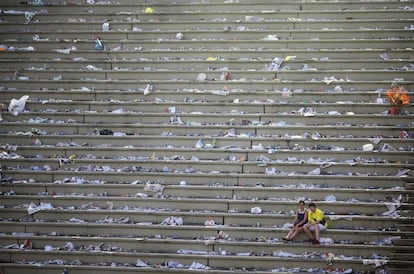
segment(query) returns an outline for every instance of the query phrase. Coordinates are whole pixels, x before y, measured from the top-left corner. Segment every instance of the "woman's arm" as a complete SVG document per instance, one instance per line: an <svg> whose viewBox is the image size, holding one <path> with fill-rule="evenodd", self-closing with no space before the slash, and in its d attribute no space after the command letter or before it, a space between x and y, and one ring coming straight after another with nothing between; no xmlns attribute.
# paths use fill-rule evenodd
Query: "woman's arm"
<svg viewBox="0 0 414 274"><path fill-rule="evenodd" d="M303 220L296 225L302 225L306 223L307 223L308 219L308 213L309 212L305 211Z"/></svg>
<svg viewBox="0 0 414 274"><path fill-rule="evenodd" d="M293 222L294 226L298 220L299 210L297 210L294 218Z"/></svg>

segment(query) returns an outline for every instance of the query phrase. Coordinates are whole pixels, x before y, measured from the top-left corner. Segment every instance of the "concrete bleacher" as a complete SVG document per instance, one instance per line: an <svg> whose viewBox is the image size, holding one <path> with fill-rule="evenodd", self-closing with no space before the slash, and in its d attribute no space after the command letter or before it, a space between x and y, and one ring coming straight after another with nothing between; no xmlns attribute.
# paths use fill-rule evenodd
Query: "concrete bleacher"
<svg viewBox="0 0 414 274"><path fill-rule="evenodd" d="M0 4L0 100L2 107L0 129L1 200L0 205L0 273L11 273L202 273L414 273L413 172L413 105L404 106L401 115L389 115L385 92L395 84L403 86L412 98L414 85L414 1L364 1L350 0L330 1L176 0L60 1L56 0L26 1L3 0ZM304 233L288 243L282 242L300 199L316 202L329 219L329 229L321 234L325 241L318 245L309 244ZM29 95L24 111L15 116L6 110L10 100ZM96 51L94 37L102 39L105 49ZM276 57L283 61L278 69L269 69ZM145 90L149 84L154 87L148 95ZM109 30L102 29L105 22L109 23Z"/></svg>

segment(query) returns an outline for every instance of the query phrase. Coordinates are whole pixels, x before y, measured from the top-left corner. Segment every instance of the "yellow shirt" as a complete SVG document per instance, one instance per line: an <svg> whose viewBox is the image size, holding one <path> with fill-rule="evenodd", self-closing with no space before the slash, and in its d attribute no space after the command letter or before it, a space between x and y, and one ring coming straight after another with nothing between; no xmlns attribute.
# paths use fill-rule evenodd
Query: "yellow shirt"
<svg viewBox="0 0 414 274"><path fill-rule="evenodd" d="M312 212L310 209L308 212L308 221L309 223L313 223L319 221L319 222L324 219L324 215L323 211L317 208L316 208L315 212ZM327 227L327 222L325 222L324 226Z"/></svg>

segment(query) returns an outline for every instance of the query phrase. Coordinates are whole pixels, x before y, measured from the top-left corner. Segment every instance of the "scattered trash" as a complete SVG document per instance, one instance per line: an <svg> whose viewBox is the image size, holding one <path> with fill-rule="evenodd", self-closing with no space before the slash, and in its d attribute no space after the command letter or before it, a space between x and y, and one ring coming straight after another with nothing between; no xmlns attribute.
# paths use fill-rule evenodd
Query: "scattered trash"
<svg viewBox="0 0 414 274"><path fill-rule="evenodd" d="M144 9L144 12L150 14L155 12L154 8L150 7L148 7Z"/></svg>
<svg viewBox="0 0 414 274"><path fill-rule="evenodd" d="M197 262L193 262L190 266L189 269L209 269L209 267L208 267L203 264Z"/></svg>
<svg viewBox="0 0 414 274"><path fill-rule="evenodd" d="M277 57L275 57L272 62L268 67L267 70L270 71L278 71L280 69L282 62L283 64L284 59Z"/></svg>
<svg viewBox="0 0 414 274"><path fill-rule="evenodd" d="M250 212L253 214L258 214L262 213L262 209L259 207L255 207L251 208Z"/></svg>
<svg viewBox="0 0 414 274"><path fill-rule="evenodd" d="M39 205L37 205L33 202L29 204L27 211L29 215L31 215L37 212L44 210L50 210L54 208L52 204L48 203L41 202Z"/></svg>
<svg viewBox="0 0 414 274"><path fill-rule="evenodd" d="M151 83L149 84L147 84L144 90L144 95L148 95L150 94L155 90L153 84Z"/></svg>
<svg viewBox="0 0 414 274"><path fill-rule="evenodd" d="M36 16L37 12L31 12L27 11L26 13L25 11L24 17L25 15L26 22L31 22L35 16Z"/></svg>
<svg viewBox="0 0 414 274"><path fill-rule="evenodd" d="M160 184L150 183L146 183L144 187L144 191L155 192L160 193L164 190L164 186Z"/></svg>
<svg viewBox="0 0 414 274"><path fill-rule="evenodd" d="M216 224L214 220L206 220L204 223L205 226L215 226Z"/></svg>
<svg viewBox="0 0 414 274"><path fill-rule="evenodd" d="M171 216L163 220L160 224L163 225L178 226L183 225L183 218L181 217L177 217Z"/></svg>
<svg viewBox="0 0 414 274"><path fill-rule="evenodd" d="M27 95L25 95L18 99L12 99L8 107L8 110L12 115L17 116L19 116L17 115L25 110L26 103L29 98L29 96Z"/></svg>
<svg viewBox="0 0 414 274"><path fill-rule="evenodd" d="M325 197L325 201L328 202L336 202L337 200L337 198L333 195L329 195Z"/></svg>
<svg viewBox="0 0 414 274"><path fill-rule="evenodd" d="M410 114L410 109L404 112L391 131L387 131L389 126L383 127L370 121L356 122L357 115L361 115L361 121L376 107L386 102L381 93L370 95L369 99L354 99L361 96L357 81L351 81L344 74L352 74L356 71L339 72L333 76L323 76L323 72L330 71L330 63L335 62L334 52L338 51L341 56L341 49L335 49L329 57L323 57L319 55L330 51L309 49L289 52L298 54L298 58L294 55L278 57L271 56L276 52L288 52L283 48L291 42L287 39L295 39L296 32L290 31L285 41L284 32L272 35L269 29L259 35L257 40L269 41L260 43L260 47L245 48L245 44L239 42L242 36L249 36L249 33L237 33L245 31L255 33L262 30L257 22L266 22L276 20L270 14L279 13L275 10L262 10L262 16L248 15L244 17L247 26L242 26L243 18L234 23L225 18L213 19L221 24L212 24L208 26L218 26L210 33L218 33L226 43L214 43L214 48L209 48L209 43L203 43L197 49L197 38L184 36L193 33L202 33L203 29L189 30L179 28L166 32L162 29L153 29L153 33L160 32L160 36L153 39L159 43L153 49L145 43L128 48L128 43L122 43L118 48L113 48L102 54L108 59L100 63L87 59L94 54L83 54L84 48L81 38L58 39L62 49L48 49L56 55L48 57L54 62L37 65L39 62L30 63L30 67L19 69L13 77L13 71L4 77L5 87L0 87L4 94L21 94L17 87L7 82L8 80L27 81L25 86L30 85L30 81L42 80L45 73L47 81L53 80L54 90L50 90L46 84L40 88L33 87L33 94L39 93L39 99L31 95L30 108L34 105L32 112L23 114L18 121L7 113L3 113L5 127L1 130L3 135L10 135L8 140L13 143L11 135L28 136L27 144L21 147L19 145L1 144L0 157L5 162L19 161L24 164L2 166L6 172L0 172L0 180L4 185L1 194L7 199L26 194L8 188L14 188L24 184L34 184L43 180L43 173L54 179L51 185L37 193L33 203L14 205L15 209L27 210L28 214L33 215L39 211L56 209L56 222L68 222L74 225L83 224L86 228L90 223L103 224L130 224L150 227L145 229L149 231L154 228L154 235L136 239L140 241L147 240L175 239L172 228L162 228L169 231L167 235L162 235L161 230L156 230L157 224L172 226L181 226L185 224L182 217L163 215L159 215L158 212L178 215L184 209L168 208L162 203L168 200L168 204L182 199L187 191L193 191L197 197L203 197L199 202L205 202L206 186L211 186L212 192L207 194L217 203L232 196L238 202L247 200L249 206L232 207L231 203L217 211L196 206L187 212L207 214L201 220L198 216L194 222L210 235L206 236L197 231L198 236L185 236L207 244L214 245L213 249L203 250L177 249L177 254L204 255L208 257L210 255L261 256L260 251L249 250L229 251L220 249L221 241L247 241L251 244L255 241L282 243L276 238L268 238L261 234L262 221L253 220L248 226L247 230L259 231L260 237L251 239L243 237L244 230L243 225L228 223L226 217L217 217L227 213L231 216L245 214L260 214L264 212L260 206L251 207L250 201L260 200L257 204L263 205L266 199L283 203L298 200L297 196L312 195L317 192L306 190L311 189L318 191L318 199L324 198L323 202L329 205L337 202L333 210L344 211L344 215L336 214L332 211L329 216L334 220L342 220L332 224L335 229L351 229L347 227L341 227L341 223L352 223L353 228L363 233L367 230L380 230L382 235L395 227L386 227L382 223L377 227L368 221L367 227L359 227L358 221L360 217L371 218L365 214L363 207L359 208L362 203L385 204L387 211L382 213L381 206L373 215L377 219L389 220L400 217L399 212L403 199L401 194L398 198L387 196L384 201L371 194L365 198L359 195L353 198L349 188L344 192L340 193L344 187L336 184L336 176L364 176L364 182L371 176L374 186L353 185L357 191L369 190L382 191L383 185L375 185L376 178L411 177L411 170L406 168L408 160L387 158L388 154L397 155L398 151L410 152L413 148L405 143L413 137L409 130L400 130L412 127L412 123L402 116ZM155 90L150 78L140 79L131 88L121 82L119 97L106 97L107 87L101 83L101 79L92 79L93 75L107 75L104 80L118 81L105 64L108 62L117 62L116 71L136 71L125 62L121 62L124 54L138 51L142 53L132 57L134 62L146 63L137 70L146 72L170 70L172 67L170 62L165 69L159 61L171 61L178 63L208 63L205 68L198 64L198 68L188 67L189 76L175 75L167 76L171 79L159 81L159 98L141 96L152 94ZM275 268L271 272L294 273L304 272L343 273L352 273L353 269L338 269L331 267L339 260L351 260L368 265L379 267L387 265L387 258L376 254L368 258L346 256L329 252L329 246L323 247L323 253L317 252L297 254L281 250L272 251L263 255L270 256L292 258L316 258L329 266L325 269ZM47 252L83 250L95 252L109 252L121 250L115 246L91 245L82 248L76 238L71 238L74 242L67 242L62 246L43 245L33 244L32 240L26 239L26 235L39 237L37 232L15 232L9 234L19 236L19 241L1 247L5 249L36 249ZM18 40L4 40L5 45L0 45L0 51L5 56L9 53L13 56L23 51L27 56L31 56L31 52L44 53L43 44L55 42L50 38L42 38L39 34L29 33L26 37L28 41L22 41L24 47L15 46L22 43ZM131 21L125 27L146 35L151 32L141 20L155 21L164 11L162 5L154 17L155 8L139 6L141 12L146 14L138 17L134 15L123 19ZM135 201L142 200L149 201L156 197L160 203L152 207L146 204L140 205L119 202L120 197L112 198L118 191L111 188L113 183L142 187L147 193L122 193L127 197L136 197ZM187 259L185 264L172 260L152 264L137 258L135 267L157 267L200 269L209 269L209 266ZM39 20L35 20L42 11L35 7L24 7L31 11L13 10L0 10L0 14L18 14L17 19L21 22L24 14L25 24L33 28ZM1 107L15 117L26 110L26 103L30 96L26 95L18 99L12 99L8 106ZM75 64L85 76L80 84L71 82L71 76L68 71L53 70L54 65ZM142 115L144 111L136 104L141 102L146 109L149 105L154 106L153 112L165 111L159 115L160 119L154 127L140 126L149 121ZM70 214L78 210L98 211L102 216L93 221L85 215L80 219L78 214L60 219L60 211L70 210ZM386 53L376 49L370 53L368 47L366 53L377 58L379 63L385 64L390 62L381 62L390 60L393 64L400 61L396 56L390 56ZM107 19L99 23L109 42L119 22ZM124 215L130 212L149 212L152 217L136 223L135 218L125 217L115 218L118 210ZM261 197L269 188L280 189L288 189L289 193L298 192L292 196L277 195L270 197ZM362 242L365 245L392 245L396 237L381 238L382 236L368 243ZM353 244L352 240L343 240L334 238L320 238L320 244ZM139 118L130 122L113 127L111 118L116 114L121 120L135 116ZM389 68L396 73L413 71L413 65L409 63ZM65 266L83 264L77 260L71 262L58 259L45 261L48 263ZM292 26L306 25L303 18L289 17L282 19ZM85 94L80 103L76 100L71 101L60 98L66 96L67 91L73 91L76 96ZM173 175L169 181L173 185L158 183L162 180L141 181L142 178L155 178ZM276 205L271 214L290 216L294 213ZM94 49L101 51L107 49L100 37L93 37ZM288 229L294 226L290 223L284 223L283 218L276 221L274 226L280 229ZM81 189L90 189L91 184L104 186L100 192L81 193ZM134 176L135 181L122 182L124 175L117 179L115 173L128 173ZM134 141L143 138L154 138L154 143L147 147ZM34 0L20 3L35 6L46 5L45 9L50 6L41 0ZM84 185L80 187L69 186L77 190L69 190L65 193L59 193L63 184ZM82 2L91 5L104 5L110 1L86 0ZM183 57L186 50L190 50L190 42L198 57ZM25 151L31 150L26 146L33 146L33 157L23 162ZM71 55L77 48L67 43L78 43L82 51L74 56L63 56L58 54ZM38 222L44 221L24 214L20 220ZM46 262L25 260L21 262L40 266ZM232 168L241 166L241 168L222 172L222 163ZM70 18L68 22L89 22L84 18ZM86 199L79 204L66 205L69 200ZM92 14L101 12L90 6L84 12ZM255 192L247 191L237 189L244 187L256 186ZM85 130L83 126L78 125L83 118L90 123ZM359 108L360 104L366 106L367 101L375 106L368 109ZM112 139L121 140L135 140L130 143L110 142ZM105 265L115 267L122 265L118 262L106 262ZM52 152L42 155L43 151L50 151L61 147L63 152ZM73 114L76 118L58 120L67 114ZM404 187L394 184L390 189L401 191ZM366 128L375 128L374 132L358 133ZM87 137L72 137L73 133L81 136L83 131L87 131ZM18 177L26 177L21 179L8 176L18 170ZM56 199L53 204L39 201L44 198L49 200ZM93 97L103 97L101 101L88 102ZM11 16L4 16L0 21L4 25ZM408 78L390 76L397 82ZM268 50L268 46L273 48L282 45L281 50ZM407 25L404 30L414 30L414 25ZM171 44L177 46L175 50L165 49ZM219 53L221 44L225 47L225 54ZM226 0L225 3L239 3L239 0ZM321 193L338 193L337 197L333 195L319 195ZM155 131L159 130L162 139L157 139ZM307 75L303 80L296 79L300 74ZM71 150L78 151L85 149L82 153L72 154ZM219 161L221 170L213 170ZM290 176L299 179L287 183ZM183 87L176 87L178 82L183 80ZM50 232L50 237L64 232ZM314 74L319 75L311 80L306 78ZM387 165L387 171L380 170L382 165ZM212 191L222 187L223 193ZM316 197L300 197L309 201ZM123 11L119 14L128 14L132 11ZM36 44L36 48L27 44L27 42ZM69 269L64 268L62 273L67 274ZM376 81L368 80L371 87ZM316 182L306 181L309 176ZM338 85L338 83L347 81L351 83ZM174 81L170 88L167 81ZM139 126L140 130L135 130L136 122ZM130 149L133 153L121 153ZM240 69L241 64L250 66ZM66 129L63 124L72 124ZM61 174L70 174L65 179ZM227 191L234 185L231 194ZM66 195L65 202L59 199ZM203 127L209 127L208 131L203 131ZM159 224L160 216L165 219ZM204 39L215 40L209 37L202 37ZM91 46L90 37L86 42ZM208 169L209 161L214 162ZM153 50L155 54L145 54ZM253 110L257 104L259 111ZM76 128L71 133L69 127ZM94 174L102 174L97 179ZM214 148L215 152L205 151ZM79 5L72 2L67 5ZM187 229L187 227L178 228L178 230ZM317 36L310 39L317 41ZM372 72L367 68L367 75ZM332 92L325 97L324 93ZM352 130L358 126L357 132ZM329 178L321 177L328 174ZM217 232L219 227L224 230ZM128 93L124 98L122 93ZM350 99L335 99L349 97ZM148 133L144 131L151 127ZM191 138L182 141L187 136ZM234 240L228 233L234 235ZM355 115L352 119L347 116ZM326 47L330 43L323 43ZM337 205L348 204L343 207ZM412 9L410 6L403 9ZM106 104L111 106L105 109ZM395 52L387 50L390 54ZM258 215L252 217L259 219ZM134 262L127 264L133 266ZM250 82L255 82L249 87ZM38 71L38 75L32 76ZM355 91L356 97L352 97ZM132 99L127 98L131 94ZM225 83L219 81L230 81ZM229 96L223 98L218 96ZM12 128L11 123L16 126ZM371 167L377 165L376 169ZM116 207L114 212L114 201ZM311 82L316 82L307 86ZM317 92L317 96L312 95ZM193 107L192 102L196 102ZM335 236L335 231L331 234ZM325 86L334 84L330 87Z"/></svg>
<svg viewBox="0 0 414 274"><path fill-rule="evenodd" d="M179 32L176 34L176 39L178 40L182 40L184 36L183 33Z"/></svg>
<svg viewBox="0 0 414 274"><path fill-rule="evenodd" d="M92 39L95 43L95 50L104 50L105 48L104 44L103 43L100 38L101 37L93 37Z"/></svg>
<svg viewBox="0 0 414 274"><path fill-rule="evenodd" d="M199 73L196 78L197 81L202 82L206 81L207 79L207 75L204 73Z"/></svg>
<svg viewBox="0 0 414 274"><path fill-rule="evenodd" d="M75 46L70 47L72 48L64 49L55 49L54 51L58 53L66 54L70 54L72 51L76 51L77 50Z"/></svg>
<svg viewBox="0 0 414 274"><path fill-rule="evenodd" d="M102 31L109 31L110 29L110 23L108 22L104 22L102 25Z"/></svg>
<svg viewBox="0 0 414 274"><path fill-rule="evenodd" d="M399 216L399 213L397 211L397 209L401 206L402 200L402 195L399 195L397 199L389 197L385 203L385 204L388 209L388 210L380 215L385 216L395 217Z"/></svg>
<svg viewBox="0 0 414 274"><path fill-rule="evenodd" d="M137 259L135 266L140 267L149 267L149 265L147 263L140 259Z"/></svg>

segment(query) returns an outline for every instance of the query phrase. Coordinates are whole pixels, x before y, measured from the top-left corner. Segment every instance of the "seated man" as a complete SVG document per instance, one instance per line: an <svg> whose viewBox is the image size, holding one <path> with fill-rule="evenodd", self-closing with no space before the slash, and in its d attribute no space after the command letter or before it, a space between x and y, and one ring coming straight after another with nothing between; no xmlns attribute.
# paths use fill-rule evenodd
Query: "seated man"
<svg viewBox="0 0 414 274"><path fill-rule="evenodd" d="M303 231L309 236L309 240L308 241L313 243L314 244L319 244L320 235L320 231L324 231L327 227L327 223L324 218L324 214L323 211L316 207L315 203L310 203L309 206L308 217L308 221L303 227ZM314 231L314 236L312 235L312 231Z"/></svg>

